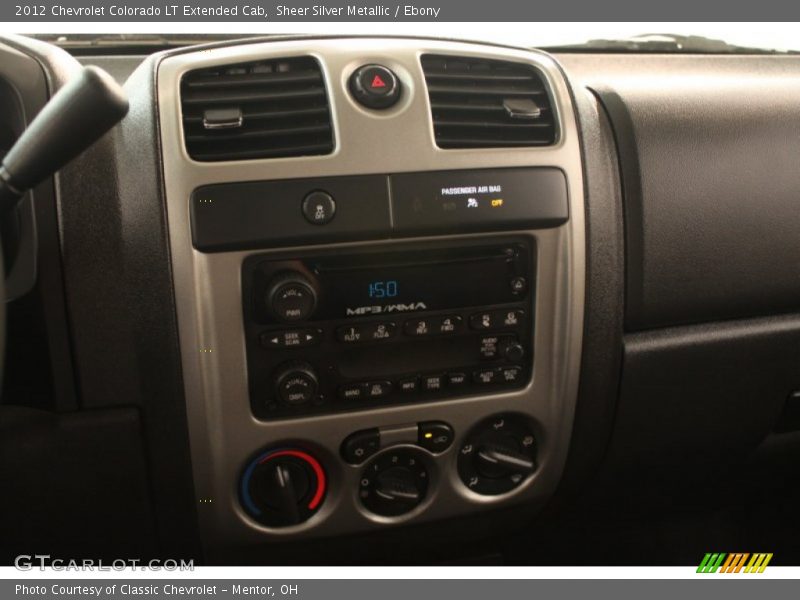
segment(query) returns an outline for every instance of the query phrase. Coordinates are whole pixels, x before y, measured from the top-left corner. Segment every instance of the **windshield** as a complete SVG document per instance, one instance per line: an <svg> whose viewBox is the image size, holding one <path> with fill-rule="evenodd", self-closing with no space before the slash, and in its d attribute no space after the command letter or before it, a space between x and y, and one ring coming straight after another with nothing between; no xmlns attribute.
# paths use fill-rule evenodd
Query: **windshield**
<svg viewBox="0 0 800 600"><path fill-rule="evenodd" d="M489 42L515 46L574 51L737 53L768 52L800 52L800 37L795 23L531 23L424 23L393 23L389 34L455 38ZM203 35L203 24L197 24L197 34L182 27L182 34L154 34L136 30L136 23L127 23L123 33L115 32L114 24L110 24L106 34L48 34L35 36L70 48L92 47L166 47L255 35L298 33L298 23L272 23L268 29L249 27L245 24L233 24L225 35ZM310 34L330 34L330 23L302 23L302 32ZM364 25L342 23L337 25L337 34L365 35Z"/></svg>

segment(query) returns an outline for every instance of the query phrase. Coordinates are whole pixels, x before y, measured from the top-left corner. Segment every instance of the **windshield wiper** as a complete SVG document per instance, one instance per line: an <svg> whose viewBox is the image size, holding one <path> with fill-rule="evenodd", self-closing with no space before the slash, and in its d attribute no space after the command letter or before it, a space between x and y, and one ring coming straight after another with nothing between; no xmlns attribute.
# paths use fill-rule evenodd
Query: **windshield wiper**
<svg viewBox="0 0 800 600"><path fill-rule="evenodd" d="M793 51L788 51L766 48L740 46L717 39L709 38L703 36L667 34L644 34L625 39L595 39L579 44L554 46L543 48L552 52L593 52L597 51L610 52L670 53L735 54L750 54L797 53Z"/></svg>

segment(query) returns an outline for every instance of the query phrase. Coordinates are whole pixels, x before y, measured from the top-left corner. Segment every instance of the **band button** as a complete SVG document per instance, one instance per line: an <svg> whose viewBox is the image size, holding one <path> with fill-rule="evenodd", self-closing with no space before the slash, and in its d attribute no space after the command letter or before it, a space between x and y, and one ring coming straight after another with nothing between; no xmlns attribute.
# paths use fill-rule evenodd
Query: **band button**
<svg viewBox="0 0 800 600"><path fill-rule="evenodd" d="M339 388L339 397L343 400L360 400L366 396L366 388L365 384L357 383L359 384L350 384L344 385Z"/></svg>

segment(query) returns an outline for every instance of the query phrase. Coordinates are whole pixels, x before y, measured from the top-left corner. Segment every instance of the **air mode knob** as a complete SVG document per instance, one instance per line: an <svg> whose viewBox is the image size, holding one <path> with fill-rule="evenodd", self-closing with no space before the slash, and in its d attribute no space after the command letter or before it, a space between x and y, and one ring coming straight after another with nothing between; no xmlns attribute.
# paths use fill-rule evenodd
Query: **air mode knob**
<svg viewBox="0 0 800 600"><path fill-rule="evenodd" d="M242 504L250 516L267 526L287 526L302 523L315 514L323 502L327 486L326 475L319 461L307 451L295 448L277 448L264 453L251 462L246 468L242 477L240 493Z"/></svg>
<svg viewBox="0 0 800 600"><path fill-rule="evenodd" d="M300 273L292 271L277 274L270 282L265 295L265 301L267 309L277 320L284 322L291 322L308 320L316 308L317 297L313 286L307 277Z"/></svg>
<svg viewBox="0 0 800 600"><path fill-rule="evenodd" d="M478 424L469 434L460 449L458 459L458 473L464 484L472 491L484 495L499 495L510 491L517 487L536 470L536 443L530 427L524 418L514 415L497 415Z"/></svg>

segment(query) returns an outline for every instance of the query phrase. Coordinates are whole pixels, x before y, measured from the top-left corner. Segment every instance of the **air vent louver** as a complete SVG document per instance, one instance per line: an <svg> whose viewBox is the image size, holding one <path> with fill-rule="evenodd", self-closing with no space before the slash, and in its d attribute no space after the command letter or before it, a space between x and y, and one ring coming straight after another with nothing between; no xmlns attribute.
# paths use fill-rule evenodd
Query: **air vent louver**
<svg viewBox="0 0 800 600"><path fill-rule="evenodd" d="M426 55L421 58L432 110L436 144L443 149L544 146L555 143L556 130L550 97L542 77L534 67L522 63L449 56Z"/></svg>
<svg viewBox="0 0 800 600"><path fill-rule="evenodd" d="M313 57L296 57L245 63L192 71L186 74L180 82L185 144L190 157L199 161L218 161L330 154L333 150L333 133L324 79L318 62Z"/></svg>

